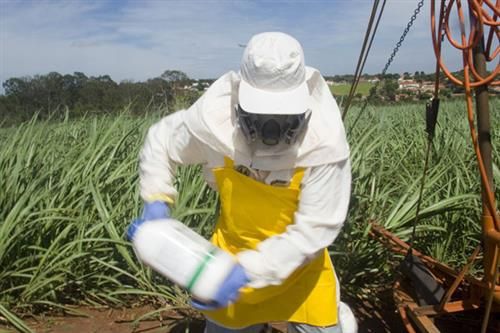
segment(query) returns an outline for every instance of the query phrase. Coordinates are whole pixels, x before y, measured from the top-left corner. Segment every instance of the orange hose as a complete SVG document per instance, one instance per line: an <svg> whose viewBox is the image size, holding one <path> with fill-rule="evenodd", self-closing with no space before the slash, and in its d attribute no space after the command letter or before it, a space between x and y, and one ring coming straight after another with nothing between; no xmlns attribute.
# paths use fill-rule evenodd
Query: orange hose
<svg viewBox="0 0 500 333"><path fill-rule="evenodd" d="M488 36L486 47L486 57L487 61L493 61L500 52L500 45L495 48L495 50L491 50L492 42L495 35L500 42L499 24L498 17L500 14L500 0L497 0L495 6L490 0L468 0L469 8L470 13L476 18L475 23L470 30L469 34L469 38L465 38L465 20L463 12L462 5L460 0L451 0L446 7L444 21L444 28L445 34L450 44L463 52L470 69L475 80L474 82L469 82L470 87L473 88L487 84L495 86L500 85L500 80L497 78L500 73L500 61L490 75L484 78L478 75L472 61L472 51L482 38L485 25L490 29ZM448 69L441 57L437 40L440 36L440 32L436 32L435 0L431 1L431 29L434 52L441 69L450 80L457 85L465 87L465 83L453 75ZM455 3L459 19L462 41L463 42L459 43L453 39L449 23L451 11ZM483 7L484 5L495 13L491 17Z"/></svg>
<svg viewBox="0 0 500 333"><path fill-rule="evenodd" d="M500 42L498 15L500 17L500 0L497 0L495 5L489 0L468 0L468 8L470 13L475 19L467 37L465 29L465 20L461 0L451 0L448 4L446 8L443 20L439 25L444 31L450 44L462 52L464 71L464 77L463 81L454 76L447 68L441 56L441 40L442 30L436 31L435 0L431 0L431 29L433 46L436 58L440 68L449 79L454 83L465 88L465 93L469 126L472 141L481 177L481 181L485 191L486 201L486 205L492 217L497 230L500 231L500 225L496 211L494 194L490 186L481 154L478 141L478 136L474 126L474 114L471 88L478 87L484 85L500 85L500 81L498 77L500 73L500 61L490 75L483 77L479 74L474 65L473 60L473 50L482 40L485 26L490 27L485 50L485 57L487 61L491 61L495 59L500 51L500 44L492 52L491 47L494 34ZM452 8L455 3L459 20L461 42L457 42L452 38L449 21ZM494 13L490 16L484 6ZM471 73L474 81L471 80Z"/></svg>

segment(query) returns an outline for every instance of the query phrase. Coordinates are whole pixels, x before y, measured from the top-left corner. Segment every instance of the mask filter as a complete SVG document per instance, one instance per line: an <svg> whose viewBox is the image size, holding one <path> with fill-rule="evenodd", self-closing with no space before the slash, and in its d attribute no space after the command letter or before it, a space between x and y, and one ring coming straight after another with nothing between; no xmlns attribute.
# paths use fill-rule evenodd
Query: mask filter
<svg viewBox="0 0 500 333"><path fill-rule="evenodd" d="M247 112L238 105L235 108L237 121L245 137L249 143L259 141L268 146L274 146L282 142L290 145L295 143L300 135L305 131L311 114L309 110L301 114L281 114L277 115L273 114L259 114Z"/></svg>
<svg viewBox="0 0 500 333"><path fill-rule="evenodd" d="M273 146L279 143L281 135L281 128L279 124L276 120L272 119L268 119L263 125L261 130L261 134L262 140L264 144Z"/></svg>

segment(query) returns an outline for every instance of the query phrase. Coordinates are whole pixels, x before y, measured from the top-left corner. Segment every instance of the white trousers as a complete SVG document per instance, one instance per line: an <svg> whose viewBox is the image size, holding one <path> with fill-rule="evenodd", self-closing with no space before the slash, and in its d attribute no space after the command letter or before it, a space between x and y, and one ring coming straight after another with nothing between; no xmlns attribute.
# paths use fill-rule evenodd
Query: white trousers
<svg viewBox="0 0 500 333"><path fill-rule="evenodd" d="M227 328L217 325L217 324L207 320L206 322L205 333L264 333L271 332L270 327L265 324L259 324L240 329L233 329ZM297 323L288 323L287 330L288 333L343 333L340 325L331 326L325 327L320 327Z"/></svg>
<svg viewBox="0 0 500 333"><path fill-rule="evenodd" d="M337 325L324 327L314 326L298 323L288 323L287 330L288 333L357 333L358 329L357 323L353 313L349 306L343 302L339 302L338 314L339 322ZM206 324L205 333L264 333L271 332L270 327L265 324L259 324L240 329L232 329L226 328L208 320L206 320Z"/></svg>

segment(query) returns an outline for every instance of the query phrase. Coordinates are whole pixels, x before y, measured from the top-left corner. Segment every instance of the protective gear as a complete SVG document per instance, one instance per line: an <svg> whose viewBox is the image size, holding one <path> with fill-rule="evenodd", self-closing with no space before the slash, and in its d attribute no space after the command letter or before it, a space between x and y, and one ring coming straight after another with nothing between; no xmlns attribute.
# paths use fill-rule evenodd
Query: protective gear
<svg viewBox="0 0 500 333"><path fill-rule="evenodd" d="M236 109L236 113L239 125L248 143L260 140L266 145L273 146L284 140L288 145L295 143L298 137L304 130L311 113L305 114L309 107L310 97L306 79L306 71L303 58L303 52L299 42L290 36L279 32L257 34L251 39L245 50L241 64L241 80L239 84L239 103Z"/></svg>
<svg viewBox="0 0 500 333"><path fill-rule="evenodd" d="M272 332L276 332L270 325L266 324L258 324L247 327L240 329L232 329L221 326L208 320L207 319L204 333L253 333ZM291 322L287 324L286 332L291 333L344 333L339 325L323 327L311 326L306 324L296 323ZM353 331L348 333L354 333Z"/></svg>
<svg viewBox="0 0 500 333"><path fill-rule="evenodd" d="M309 107L310 94L306 80L306 72L302 47L298 41L289 35L279 32L267 32L253 36L245 49L240 67L241 79L239 86L239 103L243 109L256 113L287 114L303 114Z"/></svg>
<svg viewBox="0 0 500 333"><path fill-rule="evenodd" d="M249 144L257 140L259 140L266 145L273 146L284 141L287 145L295 144L298 138L305 130L311 114L310 110L300 114L285 114L281 115L252 113L244 110L238 104L235 109L238 124Z"/></svg>
<svg viewBox="0 0 500 333"><path fill-rule="evenodd" d="M165 219L170 217L170 211L169 207L167 203L162 201L154 201L152 202L145 202L142 217L142 219L146 221L150 220L161 219Z"/></svg>
<svg viewBox="0 0 500 333"><path fill-rule="evenodd" d="M242 132L238 127L235 114L234 107L238 102L238 86L241 80L240 76L233 72L228 73L215 82L195 104L187 110L171 114L171 126L163 126L160 133L166 136L170 133L186 130L197 140L191 139L185 143L190 147L170 157L177 163L184 154L197 154L198 158L209 154L200 155L197 151L206 146L219 154L236 158L239 164L249 165L257 169L272 171L278 170L291 169L298 167L312 167L344 161L349 158L349 150L341 117L340 111L325 81L317 70L306 67L307 83L311 92L310 103L308 107L311 111L311 116L304 134L297 151L285 150L281 152L270 154L266 151L252 150ZM142 195L145 197L158 191L166 191L167 195L176 196L173 190L152 178L149 182L141 180L144 185ZM176 139L167 147L172 151L180 151L177 147L181 143ZM148 170L158 173L158 164L147 165ZM161 171L166 174L162 179L169 177L168 164ZM195 158L190 156L186 159L192 164ZM147 147L150 152L158 147ZM163 143L164 138L154 138ZM245 110L254 111L241 105ZM151 144L158 142L152 140ZM195 145L196 141L200 143Z"/></svg>
<svg viewBox="0 0 500 333"><path fill-rule="evenodd" d="M349 306L346 303L340 302L339 307L339 319L342 333L357 333L358 331L358 325L353 313Z"/></svg>
<svg viewBox="0 0 500 333"><path fill-rule="evenodd" d="M305 324L293 322L289 322L287 325L287 332L292 333L358 333L358 326L355 318L351 310L348 305L342 302L339 302L339 312L338 314L340 323L337 325L324 327L312 326ZM257 333L266 331L266 324L258 324L243 328L244 329L231 329L220 326L216 323L208 320L206 322L205 333Z"/></svg>
<svg viewBox="0 0 500 333"><path fill-rule="evenodd" d="M222 308L227 306L231 302L235 301L239 298L240 289L248 283L249 279L245 272L244 268L241 265L237 264L222 284L216 295L214 301L208 304L193 299L192 304L196 309L201 310L214 310L218 308Z"/></svg>
<svg viewBox="0 0 500 333"><path fill-rule="evenodd" d="M224 166L224 155L253 170L265 170L257 180L270 185L275 180L290 180L296 167L306 168L302 189L299 211L295 213L294 223L289 232L265 240L245 261L240 260L250 277L252 286L258 288L272 284L279 284L308 258L312 257L318 250L331 244L338 235L345 220L350 194L350 179L349 150L339 109L324 79L317 70L306 66L306 78L311 96L311 117L302 141L288 149L277 149L287 145L268 146L273 149L257 149L253 151L246 141L242 131L237 128L234 107L238 102L238 89L241 78L236 72L228 72L216 81L190 109L172 113L151 127L141 152L140 171L141 197L147 200L160 192L176 199L175 176L176 165L202 164L204 178L212 188L218 189L212 168Z"/></svg>
<svg viewBox="0 0 500 333"><path fill-rule="evenodd" d="M309 258L313 257L319 250L330 245L337 237L344 223L350 198L351 173L349 160L347 158L336 163L326 164L306 168L302 184L299 209L294 216L294 224L283 234L278 235L260 243L258 248L249 255L239 259L251 280L252 287L259 288L273 284L279 284L283 281ZM218 146L210 146L199 141L197 133L188 129L183 119L187 113L195 110L191 109L186 111L178 111L164 118L150 129L143 149L147 153L141 154L140 169L144 171L141 175L141 192L146 198L156 193L163 192L174 198L174 185L176 165L184 165L201 164L205 180L214 190L218 190L215 177L212 170L224 166L224 155ZM287 187L294 173L295 168L257 170L238 149L230 157L236 160L238 170L259 182L275 186ZM281 144L268 149L256 151L251 163L258 165L265 161L270 161L265 165L271 165L271 157L283 157L284 152L278 149ZM304 146L304 139L299 143L289 147L288 151L293 148L300 154ZM339 157L334 154L322 157L327 160L331 157ZM344 146L345 142L339 142L334 148ZM315 115L313 110L311 123ZM310 131L306 131L306 140ZM320 162L313 158L311 162ZM311 151L309 157L316 153ZM249 146L243 141L244 147ZM334 149L328 152L335 153ZM234 134L242 132L238 130Z"/></svg>
<svg viewBox="0 0 500 333"><path fill-rule="evenodd" d="M151 128L141 154L141 196L146 200L157 193L165 194L175 200L176 193L174 185L176 166L180 164L202 164L205 180L218 190L225 201L214 242L222 244L233 253L237 253L238 259L251 280L248 285L256 289L243 288L239 300L224 309L209 312L219 322L228 322L235 327L242 327L253 321L279 320L284 317L325 325L336 322L336 306L339 293L329 257L324 250L337 236L345 220L350 192L350 175L349 150L339 109L324 79L317 69L305 67L305 84L291 85L280 79L279 86L272 90L273 80L266 81L265 75L247 75L242 65L240 74L230 71L214 82L198 101L187 110L176 112L164 118ZM282 149L286 144L279 144L268 149L252 149L239 127L233 107L238 103L246 110L257 113L271 112L275 114L299 114L308 109L312 110L308 128L299 144ZM222 175L224 155L259 173L257 181L231 171ZM289 181L297 168L306 168L298 205L300 177L294 176L289 186L275 187L270 185L273 179ZM265 59L252 56L256 70ZM225 228L229 233L222 232L222 226L237 225L237 230ZM298 91L307 92L310 98L298 98ZM288 93L286 100L299 99L293 103L282 103ZM254 304L262 298L262 308ZM296 70L299 78L301 70L299 65ZM231 200L231 185L235 200ZM298 304L300 296L305 303ZM245 212L252 212L251 216L246 216ZM302 175L299 169L295 175ZM252 98L259 95L263 98ZM291 314L292 309L298 310Z"/></svg>
<svg viewBox="0 0 500 333"><path fill-rule="evenodd" d="M262 288L242 287L239 299L225 308L203 312L209 319L226 327L237 328L273 321L298 322L316 326L329 326L337 324L337 314L336 279L327 249L322 249L311 260L297 269L279 285L273 285ZM221 204L221 213L212 240L214 244L240 257L245 253L254 250L264 241L284 232L294 221L294 214L297 210L300 187L304 171L301 167L296 170L288 187L277 187L260 183L236 171L232 160L225 157L225 167L213 169L217 181Z"/></svg>
<svg viewBox="0 0 500 333"><path fill-rule="evenodd" d="M140 218L135 219L129 226L127 230L127 240L131 241L138 227L143 223L150 220L162 219L166 219L170 217L170 209L167 203L162 201L154 201L152 202L145 202L144 205L143 212Z"/></svg>

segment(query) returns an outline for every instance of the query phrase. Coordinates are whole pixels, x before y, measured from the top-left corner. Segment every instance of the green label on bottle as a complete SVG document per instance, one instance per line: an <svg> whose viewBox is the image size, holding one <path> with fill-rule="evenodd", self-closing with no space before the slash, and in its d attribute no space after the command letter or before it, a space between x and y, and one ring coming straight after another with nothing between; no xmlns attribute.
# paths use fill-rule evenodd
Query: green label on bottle
<svg viewBox="0 0 500 333"><path fill-rule="evenodd" d="M195 271L190 281L187 286L187 290L191 293L192 289L199 279L201 275L205 268L208 264L214 257L214 255L217 250L218 249L214 247L203 259Z"/></svg>

